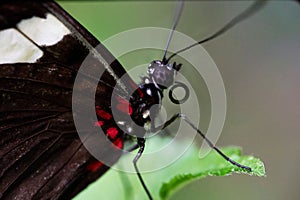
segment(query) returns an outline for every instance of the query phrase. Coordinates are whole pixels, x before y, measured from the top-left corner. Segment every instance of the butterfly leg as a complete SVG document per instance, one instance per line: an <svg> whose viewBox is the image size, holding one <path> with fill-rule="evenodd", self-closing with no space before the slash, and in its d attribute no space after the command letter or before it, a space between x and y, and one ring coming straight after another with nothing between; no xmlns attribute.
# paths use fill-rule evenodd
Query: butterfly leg
<svg viewBox="0 0 300 200"><path fill-rule="evenodd" d="M140 181L145 191L146 192L149 199L150 200L152 200L153 199L145 183L137 166L137 163L143 152L145 147L145 138L139 138L138 136L137 140L137 144L139 148L138 152L134 159L133 160L134 167Z"/></svg>
<svg viewBox="0 0 300 200"><path fill-rule="evenodd" d="M250 167L246 166L243 165L231 159L227 156L218 148L205 136L205 134L196 127L186 115L179 113L177 114L176 114L167 121L162 125L158 127L152 128L151 132L152 131L157 131L161 130L165 128L174 122L175 120L180 118L181 119L187 123L192 128L207 142L209 146L213 149L226 160L232 164L238 167L246 170L250 172L253 170Z"/></svg>
<svg viewBox="0 0 300 200"><path fill-rule="evenodd" d="M139 148L139 145L137 144L135 144L126 150L127 152L131 152Z"/></svg>

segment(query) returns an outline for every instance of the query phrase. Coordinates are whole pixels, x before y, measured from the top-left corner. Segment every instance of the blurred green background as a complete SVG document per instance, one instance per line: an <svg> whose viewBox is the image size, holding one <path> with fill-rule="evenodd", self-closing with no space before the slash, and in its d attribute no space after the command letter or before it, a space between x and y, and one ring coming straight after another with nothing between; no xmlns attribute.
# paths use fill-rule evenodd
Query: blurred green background
<svg viewBox="0 0 300 200"><path fill-rule="evenodd" d="M265 8L236 27L225 35L202 46L204 46L216 63L222 75L226 90L227 98L227 117L222 134L218 141L218 146L237 145L243 147L244 154L252 154L259 157L265 162L267 177L263 178L251 177L243 175L234 175L226 177L210 177L192 183L181 189L170 199L211 199L236 200L240 199L279 200L283 199L292 200L300 199L299 185L300 173L300 138L299 134L300 126L300 25L300 6L296 2L286 1L270 1ZM101 41L115 34L129 29L149 26L170 28L176 3L172 1L111 1L58 1L62 6ZM251 4L251 1L187 1L177 30L184 33L197 40L202 39L215 31ZM77 199L100 199L104 197L111 200L110 195L119 192L124 189L120 180L123 175L110 175L109 179L104 177L83 192ZM209 109L204 109L200 116L207 114L201 127L205 130L209 116ZM204 92L202 104L209 106L209 96ZM132 67L130 60L122 62L124 67L128 69ZM137 56L136 60L140 59L145 61L150 59L146 57ZM157 185L161 184L158 178ZM139 188L139 184L133 186Z"/></svg>

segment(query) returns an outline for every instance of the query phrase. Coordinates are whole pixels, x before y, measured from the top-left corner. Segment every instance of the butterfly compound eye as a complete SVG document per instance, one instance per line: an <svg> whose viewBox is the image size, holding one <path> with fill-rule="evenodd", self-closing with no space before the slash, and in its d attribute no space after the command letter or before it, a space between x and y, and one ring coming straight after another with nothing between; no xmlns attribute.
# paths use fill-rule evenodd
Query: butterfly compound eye
<svg viewBox="0 0 300 200"><path fill-rule="evenodd" d="M174 84L174 82L176 71L171 64L163 64L162 61L154 60L156 61L152 61L148 68L148 72L149 76L153 83L159 87L161 89L165 89L169 87Z"/></svg>

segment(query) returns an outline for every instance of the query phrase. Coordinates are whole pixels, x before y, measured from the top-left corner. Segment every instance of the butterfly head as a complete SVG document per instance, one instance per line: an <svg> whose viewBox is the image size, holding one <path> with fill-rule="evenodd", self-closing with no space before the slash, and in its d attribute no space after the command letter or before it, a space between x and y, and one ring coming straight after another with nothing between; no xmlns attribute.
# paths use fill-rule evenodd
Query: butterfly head
<svg viewBox="0 0 300 200"><path fill-rule="evenodd" d="M148 74L150 79L156 86L157 87L161 89L165 89L169 87L174 84L174 82L176 74L180 69L182 64L178 64L178 66L175 61L173 64L167 63L168 64L164 64L164 62L159 60L153 60L148 67Z"/></svg>

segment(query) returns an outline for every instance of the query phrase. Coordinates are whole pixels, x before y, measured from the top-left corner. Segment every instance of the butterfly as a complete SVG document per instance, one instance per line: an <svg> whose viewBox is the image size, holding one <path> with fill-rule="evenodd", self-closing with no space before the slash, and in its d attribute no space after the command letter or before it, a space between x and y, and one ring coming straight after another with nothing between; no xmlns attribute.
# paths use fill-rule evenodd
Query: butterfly
<svg viewBox="0 0 300 200"><path fill-rule="evenodd" d="M121 83L117 80L127 74L125 70L109 51L81 25L53 1L8 1L0 4L0 40L2 45L0 63L0 89L1 93L0 116L0 155L1 159L0 168L0 198L7 199L69 199L81 191L89 184L98 178L109 169L109 165L115 163L123 153L124 143L128 138L136 137L137 142L128 151L139 149L133 162L139 179L149 199L152 197L142 177L137 164L143 152L145 145L145 125L151 124L150 113L151 106L159 103L163 96L163 90L173 85L175 76L182 65L169 62L179 51L167 58L165 53L162 59L151 62L148 69L148 76L144 78L142 83L137 84L127 75ZM195 125L185 116L179 113L170 118L166 123L159 127L150 127L151 131L163 129L176 120L180 118L190 125L194 129L218 152L231 163L247 170L252 170L232 160L215 147ZM216 32L212 37L197 43L196 45L212 39L221 33ZM136 125L129 124L125 117L129 116ZM98 156L106 159L106 163L99 161ZM172 103L181 104L173 96ZM87 71L81 70L83 64L87 67ZM101 73L101 78L97 79L96 73ZM117 120L113 116L125 116ZM96 149L97 155L90 152ZM76 123L81 121L82 127ZM228 27L220 31L225 32ZM78 94L75 99L74 93Z"/></svg>

